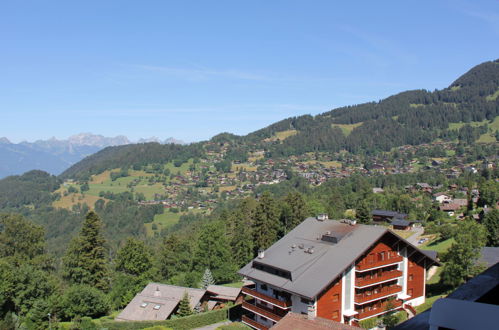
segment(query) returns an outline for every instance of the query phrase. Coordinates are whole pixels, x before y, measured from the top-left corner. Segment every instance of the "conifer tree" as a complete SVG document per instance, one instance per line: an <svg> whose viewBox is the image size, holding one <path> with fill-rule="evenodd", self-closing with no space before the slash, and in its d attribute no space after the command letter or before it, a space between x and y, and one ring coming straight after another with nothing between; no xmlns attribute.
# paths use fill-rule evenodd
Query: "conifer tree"
<svg viewBox="0 0 499 330"><path fill-rule="evenodd" d="M116 270L123 272L130 275L139 276L151 271L152 265L152 257L150 252L147 248L143 242L133 238L128 238L124 246L118 251L116 261Z"/></svg>
<svg viewBox="0 0 499 330"><path fill-rule="evenodd" d="M95 212L90 211L87 215L78 236L73 239L63 259L63 277L73 284L86 284L105 291L109 289L109 272L107 251L105 247L105 240L102 235L101 231L102 227L102 222Z"/></svg>
<svg viewBox="0 0 499 330"><path fill-rule="evenodd" d="M206 268L202 278L202 285L203 289L207 289L208 287L209 286L215 284L212 274L209 268Z"/></svg>
<svg viewBox="0 0 499 330"><path fill-rule="evenodd" d="M282 219L283 217L284 235L302 222L308 215L307 206L301 194L297 192L291 192L286 196L284 200L287 212L284 213Z"/></svg>
<svg viewBox="0 0 499 330"><path fill-rule="evenodd" d="M207 223L202 229L198 239L198 244L195 250L194 259L194 270L200 273L206 268L210 269L216 282L227 282L233 279L235 275L236 268L230 255L231 251L226 237L224 223L216 221L218 222Z"/></svg>
<svg viewBox="0 0 499 330"><path fill-rule="evenodd" d="M185 291L182 299L180 300L178 310L176 314L177 315L181 317L188 316L193 314L193 312L190 306L189 296L188 295L187 291Z"/></svg>
<svg viewBox="0 0 499 330"><path fill-rule="evenodd" d="M271 246L278 238L279 220L280 212L277 203L269 192L264 192L260 198L255 214L254 226L253 230L254 236L254 245L255 253L260 249L265 249Z"/></svg>

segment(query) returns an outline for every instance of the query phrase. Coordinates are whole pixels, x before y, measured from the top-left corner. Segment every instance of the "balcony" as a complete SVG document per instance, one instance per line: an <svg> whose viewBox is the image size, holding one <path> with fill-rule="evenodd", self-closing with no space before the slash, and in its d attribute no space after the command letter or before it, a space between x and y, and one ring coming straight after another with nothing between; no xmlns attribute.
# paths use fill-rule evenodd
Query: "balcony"
<svg viewBox="0 0 499 330"><path fill-rule="evenodd" d="M252 319L247 316L243 315L242 318L242 323L243 323L247 325L256 329L263 330L268 330L269 328Z"/></svg>
<svg viewBox="0 0 499 330"><path fill-rule="evenodd" d="M385 313L387 310L388 301L386 301L383 303L378 307L374 309L370 310L363 310L365 311L358 310L359 314L355 317L356 319L361 320L380 314ZM392 300L391 303L393 308L389 310L400 308L402 305L402 301L398 300Z"/></svg>
<svg viewBox="0 0 499 330"><path fill-rule="evenodd" d="M366 271L372 269L381 267L397 263L402 261L404 257L400 256L396 256L395 258L391 258L383 260L378 260L371 263L367 263L357 264L356 267L356 271Z"/></svg>
<svg viewBox="0 0 499 330"><path fill-rule="evenodd" d="M367 302L375 300L380 299L387 296L401 292L402 288L402 287L398 285L394 285L389 287L385 287L381 289L376 293L373 292L375 291L371 291L370 290L371 294L364 293L358 294L355 295L355 302L356 304L360 304L367 303Z"/></svg>
<svg viewBox="0 0 499 330"><path fill-rule="evenodd" d="M402 271L396 270L391 270L393 271L384 272L379 276L377 276L373 278L356 278L355 282L355 286L358 287L364 287L379 283L379 282L383 282L388 280L395 279L402 276Z"/></svg>
<svg viewBox="0 0 499 330"><path fill-rule="evenodd" d="M279 322L286 314L287 312L281 310L281 311L277 310L273 310L261 305L253 304L249 302L244 301L242 304L243 309L245 309L259 315L269 319L275 322Z"/></svg>
<svg viewBox="0 0 499 330"><path fill-rule="evenodd" d="M290 300L286 300L284 301L271 297L248 287L243 287L241 291L245 294L253 297L271 304L280 308L286 309L290 308L292 304Z"/></svg>

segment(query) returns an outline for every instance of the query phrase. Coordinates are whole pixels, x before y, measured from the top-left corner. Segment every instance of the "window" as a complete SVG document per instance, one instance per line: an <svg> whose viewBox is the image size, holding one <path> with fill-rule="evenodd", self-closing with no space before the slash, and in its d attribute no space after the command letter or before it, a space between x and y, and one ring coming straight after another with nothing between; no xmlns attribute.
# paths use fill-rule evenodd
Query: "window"
<svg viewBox="0 0 499 330"><path fill-rule="evenodd" d="M148 303L145 302L141 304L140 307L144 308L147 307Z"/></svg>
<svg viewBox="0 0 499 330"><path fill-rule="evenodd" d="M414 265L415 264L411 261L409 261L409 267L413 267Z"/></svg>
<svg viewBox="0 0 499 330"><path fill-rule="evenodd" d="M368 263L373 263L375 258L374 259L374 254L369 254L368 257Z"/></svg>
<svg viewBox="0 0 499 330"><path fill-rule="evenodd" d="M332 300L334 302L340 301L339 300L339 294L334 294Z"/></svg>
<svg viewBox="0 0 499 330"><path fill-rule="evenodd" d="M413 274L410 274L408 278L409 281L413 281Z"/></svg>
<svg viewBox="0 0 499 330"><path fill-rule="evenodd" d="M267 291L268 288L266 284L261 284L260 288L265 291Z"/></svg>
<svg viewBox="0 0 499 330"><path fill-rule="evenodd" d="M266 318L262 316L260 316L260 319L263 321L267 321L267 318Z"/></svg>
<svg viewBox="0 0 499 330"><path fill-rule="evenodd" d="M384 261L385 259L385 252L384 251L379 254L380 261Z"/></svg>
<svg viewBox="0 0 499 330"><path fill-rule="evenodd" d="M409 289L408 291L408 295L412 297L413 295L413 289Z"/></svg>
<svg viewBox="0 0 499 330"><path fill-rule="evenodd" d="M333 319L335 319L339 317L339 311L337 310L335 311L333 311L332 316Z"/></svg>

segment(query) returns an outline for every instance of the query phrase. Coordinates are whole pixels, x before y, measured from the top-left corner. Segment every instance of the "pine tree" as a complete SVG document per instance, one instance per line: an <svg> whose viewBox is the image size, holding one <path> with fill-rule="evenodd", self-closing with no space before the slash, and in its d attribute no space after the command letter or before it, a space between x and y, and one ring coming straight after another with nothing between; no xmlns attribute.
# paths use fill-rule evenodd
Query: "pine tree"
<svg viewBox="0 0 499 330"><path fill-rule="evenodd" d="M116 270L123 272L130 275L138 276L151 271L152 265L152 258L151 254L143 242L133 238L128 238L124 246L118 251L116 261Z"/></svg>
<svg viewBox="0 0 499 330"><path fill-rule="evenodd" d="M277 203L269 192L264 192L260 198L255 214L254 226L253 230L254 236L254 245L255 253L260 249L265 249L271 246L278 238L279 220L280 212Z"/></svg>
<svg viewBox="0 0 499 330"><path fill-rule="evenodd" d="M109 289L109 273L107 252L105 246L105 241L101 232L102 226L102 222L96 213L92 211L88 213L78 236L72 240L66 254L63 259L63 277L73 284L86 284L105 291Z"/></svg>
<svg viewBox="0 0 499 330"><path fill-rule="evenodd" d="M192 256L190 241L188 240L181 240L177 235L171 235L166 237L161 247L159 259L159 268L161 276L165 279L170 279L180 273L187 272L191 269L192 261Z"/></svg>
<svg viewBox="0 0 499 330"><path fill-rule="evenodd" d="M176 315L178 315L180 317L188 316L193 314L193 312L190 306L189 296L188 295L187 291L185 291L182 299L180 300L178 309Z"/></svg>
<svg viewBox="0 0 499 330"><path fill-rule="evenodd" d="M209 286L215 284L212 274L209 268L206 268L202 278L202 285L203 289L207 289L208 287Z"/></svg>
<svg viewBox="0 0 499 330"><path fill-rule="evenodd" d="M224 223L220 222L213 222L205 225L201 231L198 240L198 244L195 250L193 265L194 264L194 271L201 272L208 267L210 269L216 282L226 282L234 279L236 268L230 255L231 251L226 236Z"/></svg>
<svg viewBox="0 0 499 330"><path fill-rule="evenodd" d="M231 223L231 227L234 228L232 236L229 237L231 243L230 244L232 251L232 256L234 263L237 267L241 267L253 258L253 224L255 211L257 206L257 201L253 198L247 198L242 201L228 219L228 222Z"/></svg>
<svg viewBox="0 0 499 330"><path fill-rule="evenodd" d="M286 207L287 213L283 214L283 218L284 234L285 234L294 228L302 222L308 215L307 206L303 197L300 193L296 192L291 192L286 196L284 200Z"/></svg>

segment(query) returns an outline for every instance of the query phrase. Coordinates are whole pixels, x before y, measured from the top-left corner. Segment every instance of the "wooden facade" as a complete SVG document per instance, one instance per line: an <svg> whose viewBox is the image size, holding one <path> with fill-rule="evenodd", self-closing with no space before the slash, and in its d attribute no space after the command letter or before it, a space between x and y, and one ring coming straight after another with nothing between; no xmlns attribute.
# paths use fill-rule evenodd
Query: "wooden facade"
<svg viewBox="0 0 499 330"><path fill-rule="evenodd" d="M340 279L333 282L317 300L317 316L320 317L333 320L338 322L342 321L342 311L341 307L342 297L342 280Z"/></svg>

